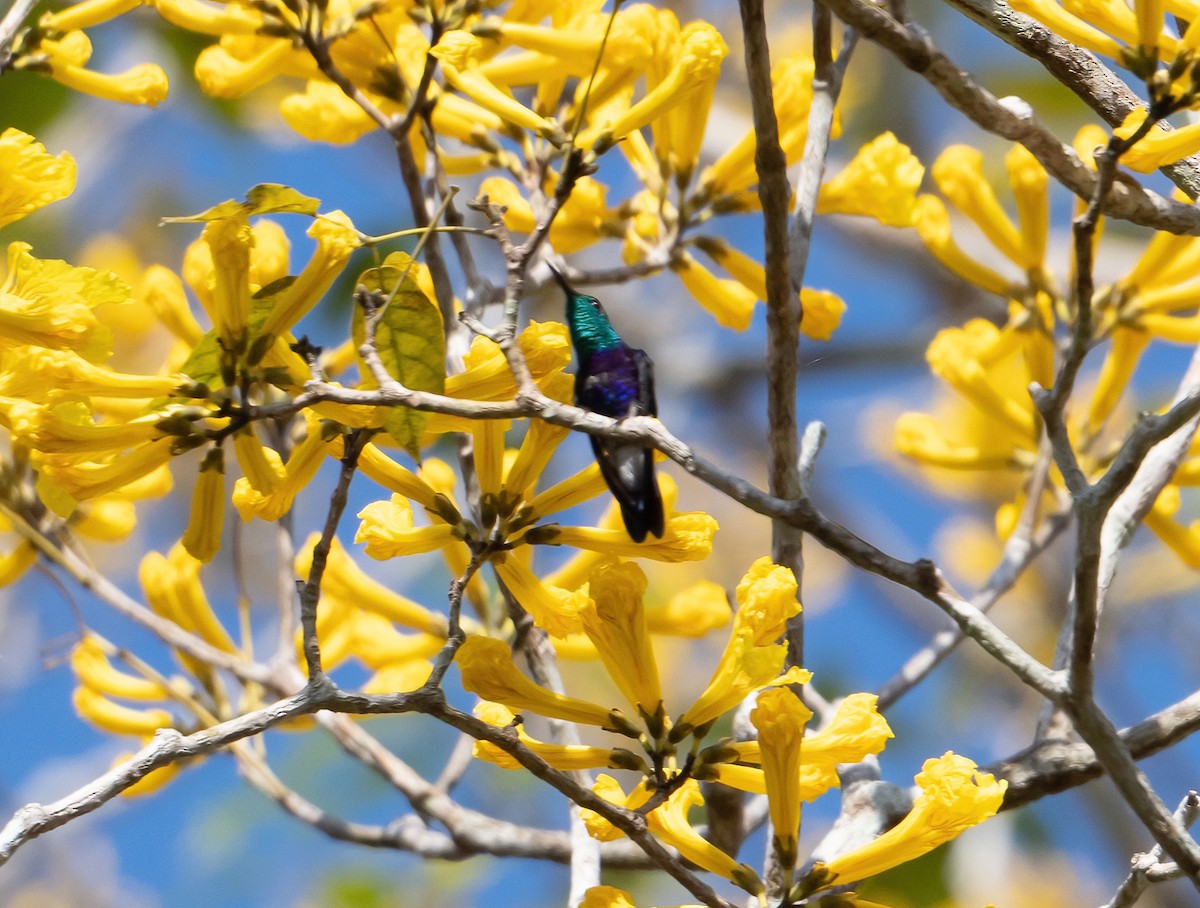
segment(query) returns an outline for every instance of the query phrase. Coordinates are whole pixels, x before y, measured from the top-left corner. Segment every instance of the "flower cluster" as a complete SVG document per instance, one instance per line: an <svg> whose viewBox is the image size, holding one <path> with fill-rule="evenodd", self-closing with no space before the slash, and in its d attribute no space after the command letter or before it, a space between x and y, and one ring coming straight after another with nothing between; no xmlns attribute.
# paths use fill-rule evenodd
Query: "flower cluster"
<svg viewBox="0 0 1200 908"><path fill-rule="evenodd" d="M912 412L900 416L895 433L896 449L922 464L939 470L972 471L995 480L990 489L1002 499L995 521L1001 537L1008 536L1025 504L1025 483L1036 463L1043 429L1028 387L1035 382L1045 388L1053 386L1057 365L1057 339L1073 319L1067 291L1045 263L1050 221L1047 173L1019 144L1005 158L1017 218L1010 218L984 175L981 153L964 145L947 148L930 170L941 195L928 194L918 197L914 226L930 253L958 276L1007 301L1007 319L998 326L982 318L939 331L926 351L931 370L955 392L936 414ZM1154 340L1195 345L1200 339L1200 322L1194 312L1200 297L1200 239L1157 232L1127 274L1097 288L1092 299L1095 344L1106 351L1088 399L1068 409L1068 427L1083 470L1094 477L1104 470L1112 454L1110 425L1144 354ZM1171 518L1179 506L1179 486L1193 484L1200 468L1190 457L1158 499L1146 523L1189 565L1200 565L1200 526L1182 527ZM1007 263L996 268L963 250L944 198L963 219L971 222ZM1054 509L1064 486L1054 470L1042 492L1043 514ZM1086 128L1074 144L1086 160L1103 138L1099 128Z"/></svg>
<svg viewBox="0 0 1200 908"><path fill-rule="evenodd" d="M775 847L788 871L795 865L801 802L813 800L839 784L836 766L879 753L892 733L868 694L851 694L819 733L803 735L811 713L787 686L806 682L811 676L800 668L783 669L787 646L777 642L789 617L797 613L796 584L790 572L763 558L753 564L735 591L738 605L725 647L704 689L678 713L667 706L645 617L646 577L635 563L606 560L590 571L580 621L608 676L630 710L574 698L542 688L519 671L507 643L489 636L468 636L457 656L464 688L481 698L475 712L491 725L516 727L519 742L551 766L560 770L617 769L635 772L636 781L629 791L610 775L600 775L592 790L615 805L635 810L655 799L645 818L652 833L697 865L757 894L763 890L759 874L704 839L688 821L688 808L703 803L698 783L710 781L767 796L775 832ZM917 782L922 792L911 815L888 838L852 851L827 864L817 864L797 886L804 895L832 885L856 881L920 855L995 813L1006 785L976 772L971 761L951 754L928 762ZM546 743L531 736L520 719L526 713L595 727L620 736L615 746ZM702 746L718 721L757 692L757 704L750 715L758 739L738 744L726 739ZM522 765L499 746L478 741L475 756L508 770ZM583 811L590 834L604 841L622 833L600 814ZM640 754L627 746L636 740Z"/></svg>
<svg viewBox="0 0 1200 908"><path fill-rule="evenodd" d="M59 428L68 436L79 412L71 404L81 395L95 394L115 380L114 401L137 394L163 394L174 382L145 376L151 385L142 389L138 376L118 376L101 365L111 352L111 332L95 310L105 303L122 303L130 297L129 287L111 274L34 257L29 244L17 241L8 246L6 274L0 292L0 422L8 428L34 420L49 433ZM31 136L12 128L0 132L0 225L6 225L72 193L77 172L73 159L65 153L54 157ZM13 438L0 472L1 528L14 539L0 560L0 585L15 582L35 563L38 553L29 531L52 519L53 495L45 503L33 488L34 474L29 447ZM162 491L161 476L139 487L105 488L72 515L73 528L82 535L107 541L124 539L135 524L132 500Z"/></svg>
<svg viewBox="0 0 1200 908"><path fill-rule="evenodd" d="M107 100L153 107L166 98L168 91L168 77L160 66L150 63L138 64L121 73L101 73L87 67L94 49L85 30L117 18L140 5L140 0L87 0L61 11L45 13L35 24L23 29L16 35L6 68L40 73L73 90Z"/></svg>
<svg viewBox="0 0 1200 908"><path fill-rule="evenodd" d="M216 98L237 98L278 78L303 85L280 101L282 118L308 140L347 144L378 127L405 132L419 165L432 150L451 175L494 169L518 181L490 177L482 192L507 207L509 228L528 231L544 215L564 178L570 191L549 236L558 253L572 252L606 238L621 239L626 264L644 273L666 267L720 324L744 331L766 290L762 266L715 234L700 232L715 216L756 209L753 130L747 130L710 164L701 168L701 149L727 46L718 31L706 21L680 23L674 12L631 3L608 15L597 2L574 4L447 5L345 0L319 4L158 0L151 5L168 23L217 40L196 59L195 75L203 90ZM81 90L130 102L154 104L166 94L166 78L155 65L140 66L119 77L103 77L82 68L91 48L83 31L136 8L131 0L88 0L45 16L18 41L15 67L41 70ZM853 163L821 192L821 213L865 213L888 223L907 222L920 169L906 149L887 133L863 148ZM781 142L788 164L798 161L806 143L813 65L805 54L788 54L771 73ZM584 151L588 169L597 156L618 147L642 188L616 205L606 203L608 187L564 163L557 172L545 162L567 162L569 149ZM802 332L816 339L829 339L846 305L833 292L806 287L801 291ZM435 144L429 147L422 120L427 120ZM516 185L538 188L527 197ZM720 277L697 254L729 276Z"/></svg>

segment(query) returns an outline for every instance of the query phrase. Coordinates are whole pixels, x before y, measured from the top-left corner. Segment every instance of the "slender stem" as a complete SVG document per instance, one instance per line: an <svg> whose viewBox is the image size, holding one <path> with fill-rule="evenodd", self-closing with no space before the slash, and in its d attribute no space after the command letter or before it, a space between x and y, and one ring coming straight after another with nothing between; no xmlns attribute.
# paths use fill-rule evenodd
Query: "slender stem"
<svg viewBox="0 0 1200 908"><path fill-rule="evenodd" d="M800 495L798 463L799 447L796 407L800 311L797 285L789 275L788 221L787 201L790 195L786 169L787 163L779 141L778 125L775 113L766 20L762 0L739 0L750 98L756 139L755 165L758 178L758 194L763 212L767 290L768 473L770 494L787 501ZM776 519L772 525L772 557L776 563L790 567L799 579L802 569L801 535L796 528ZM802 631L797 629L790 656L802 660ZM812 164L819 174L823 162ZM822 6L813 7L817 17Z"/></svg>
<svg viewBox="0 0 1200 908"><path fill-rule="evenodd" d="M1161 845L1156 845L1150 852L1135 856L1130 873L1104 908L1132 908L1151 880L1151 873L1157 868L1162 866L1163 850ZM1200 815L1200 795L1195 791L1189 791L1176 809L1173 816L1186 828L1193 824Z"/></svg>
<svg viewBox="0 0 1200 908"><path fill-rule="evenodd" d="M324 676L317 629L321 583L334 537L347 504L350 483L357 469L358 459L372 433L367 430L357 430L344 437L344 449L338 481L331 498L322 534L314 546L308 580L300 588L300 612L304 654L309 681L313 683Z"/></svg>

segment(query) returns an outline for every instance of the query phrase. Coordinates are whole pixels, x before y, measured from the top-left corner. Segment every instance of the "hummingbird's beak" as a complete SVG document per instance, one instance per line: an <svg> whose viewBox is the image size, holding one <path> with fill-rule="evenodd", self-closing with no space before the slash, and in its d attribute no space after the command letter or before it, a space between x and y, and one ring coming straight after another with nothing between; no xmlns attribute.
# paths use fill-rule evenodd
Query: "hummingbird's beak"
<svg viewBox="0 0 1200 908"><path fill-rule="evenodd" d="M575 292L560 271L551 263L547 262L547 266L560 286L568 296L573 295Z"/></svg>

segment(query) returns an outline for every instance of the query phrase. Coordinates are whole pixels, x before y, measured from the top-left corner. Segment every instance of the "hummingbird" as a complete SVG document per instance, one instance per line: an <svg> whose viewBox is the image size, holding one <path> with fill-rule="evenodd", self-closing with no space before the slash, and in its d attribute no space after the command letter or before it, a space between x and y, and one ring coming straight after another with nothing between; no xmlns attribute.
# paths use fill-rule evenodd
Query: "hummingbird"
<svg viewBox="0 0 1200 908"><path fill-rule="evenodd" d="M657 416L652 361L645 351L631 347L621 339L599 301L594 297L575 291L555 267L549 267L565 294L567 322L578 360L574 395L577 406L619 420L638 415ZM649 532L660 539L664 532L664 508L654 469L653 449L591 434L590 442L602 475L618 503L627 532L635 542L642 542Z"/></svg>

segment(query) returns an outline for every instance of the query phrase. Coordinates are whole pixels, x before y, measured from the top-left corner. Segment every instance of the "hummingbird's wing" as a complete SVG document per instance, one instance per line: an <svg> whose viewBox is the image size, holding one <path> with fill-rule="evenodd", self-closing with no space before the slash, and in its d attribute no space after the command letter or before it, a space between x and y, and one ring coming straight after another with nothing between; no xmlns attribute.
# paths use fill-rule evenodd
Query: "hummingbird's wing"
<svg viewBox="0 0 1200 908"><path fill-rule="evenodd" d="M657 416L657 405L655 392L653 363L645 351L638 349L632 349L631 353L637 370L637 412L629 415L640 415Z"/></svg>
<svg viewBox="0 0 1200 908"><path fill-rule="evenodd" d="M627 531L635 542L643 542L648 532L661 539L664 531L664 509L654 470L654 453L652 449L621 443L592 436L592 447L603 476L618 502ZM643 350L630 348L628 352L634 366L636 394L629 401L626 416L644 415L655 416L657 412L652 361Z"/></svg>

